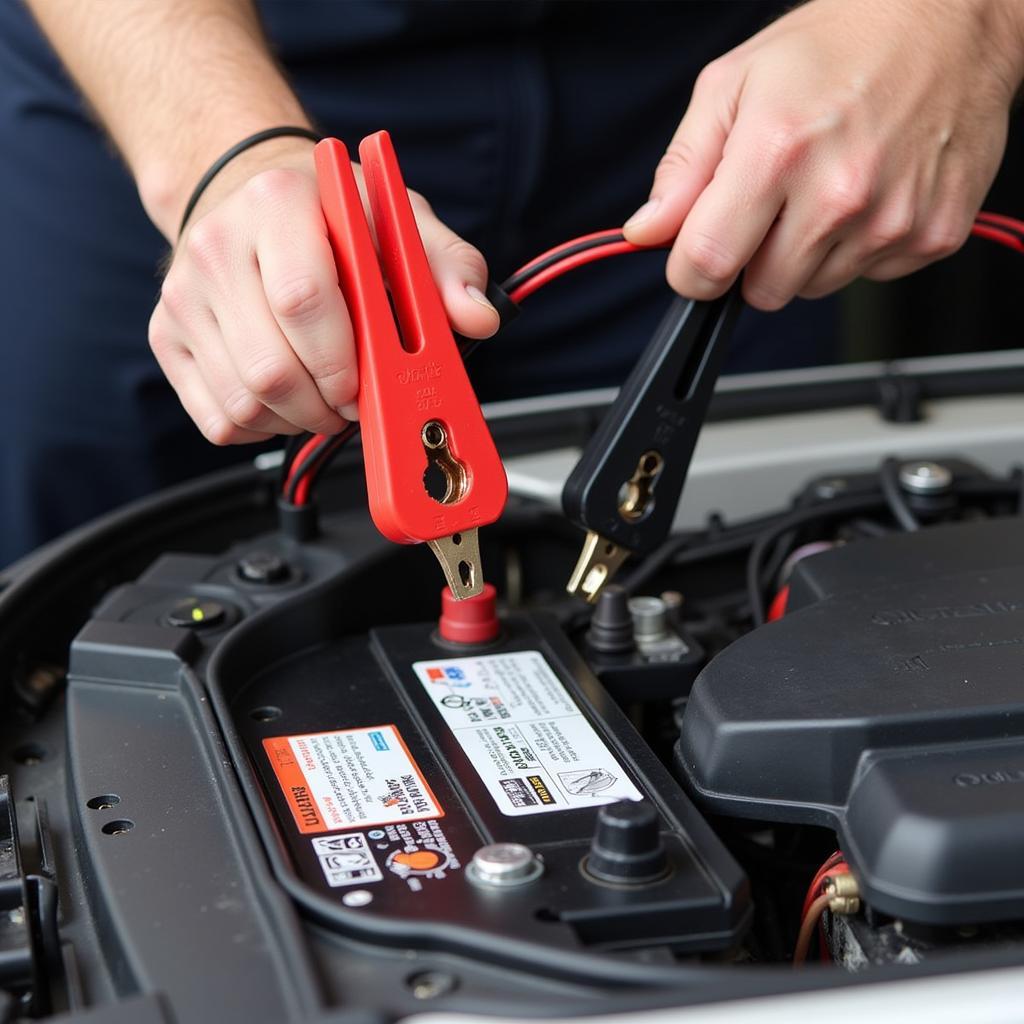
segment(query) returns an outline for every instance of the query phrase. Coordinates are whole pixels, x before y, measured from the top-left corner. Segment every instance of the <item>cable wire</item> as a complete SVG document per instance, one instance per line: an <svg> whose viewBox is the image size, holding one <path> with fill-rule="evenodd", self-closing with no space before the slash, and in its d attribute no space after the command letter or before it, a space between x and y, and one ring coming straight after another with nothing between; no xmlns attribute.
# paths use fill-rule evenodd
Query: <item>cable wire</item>
<svg viewBox="0 0 1024 1024"><path fill-rule="evenodd" d="M1019 236L1024 240L1024 221L1001 214L987 211L980 211L977 216L975 224L981 223L999 226Z"/></svg>
<svg viewBox="0 0 1024 1024"><path fill-rule="evenodd" d="M556 246L539 255L520 268L502 283L501 287L505 292L510 292L537 273L567 257L586 250L600 247L607 244L626 240L620 230L611 229L582 236Z"/></svg>
<svg viewBox="0 0 1024 1024"><path fill-rule="evenodd" d="M987 224L976 222L971 231L971 235L995 242L1018 252L1024 253L1024 238L1001 227Z"/></svg>
<svg viewBox="0 0 1024 1024"><path fill-rule="evenodd" d="M824 893L814 899L802 919L793 955L792 962L794 967L801 966L805 963L809 949L811 939L818 923L828 906L831 899L829 895Z"/></svg>
<svg viewBox="0 0 1024 1024"><path fill-rule="evenodd" d="M838 517L862 515L875 510L884 505L884 500L880 494L874 492L867 495L854 495L833 499L791 512L781 517L758 536L751 547L747 562L746 577L751 606L751 613L755 627L765 623L765 607L761 584L761 566L768 549L781 534L814 521Z"/></svg>

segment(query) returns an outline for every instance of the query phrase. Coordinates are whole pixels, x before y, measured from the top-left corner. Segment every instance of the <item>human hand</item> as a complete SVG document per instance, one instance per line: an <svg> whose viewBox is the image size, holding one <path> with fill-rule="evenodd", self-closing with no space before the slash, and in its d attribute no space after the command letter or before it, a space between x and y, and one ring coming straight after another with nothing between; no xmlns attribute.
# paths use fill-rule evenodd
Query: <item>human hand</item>
<svg viewBox="0 0 1024 1024"><path fill-rule="evenodd" d="M335 264L322 216L310 141L283 139L262 144L234 159L210 182L176 250L148 329L151 348L189 415L209 441L219 445L243 443L304 431L333 434L357 416L358 375L352 325L338 284ZM481 254L437 219L424 197L409 193L433 275L454 330L470 338L485 338L497 331L499 316L484 296L488 270Z"/></svg>
<svg viewBox="0 0 1024 1024"><path fill-rule="evenodd" d="M687 111L655 173L650 199L625 226L626 238L643 246L673 242L665 273L673 289L686 296L705 300L723 294L744 268L743 295L750 304L765 311L779 309L797 295L811 299L832 292L861 275L880 281L905 275L956 251L963 244L1003 156L1010 103L1024 75L1024 4L1012 0L811 0L711 64L699 75Z"/></svg>

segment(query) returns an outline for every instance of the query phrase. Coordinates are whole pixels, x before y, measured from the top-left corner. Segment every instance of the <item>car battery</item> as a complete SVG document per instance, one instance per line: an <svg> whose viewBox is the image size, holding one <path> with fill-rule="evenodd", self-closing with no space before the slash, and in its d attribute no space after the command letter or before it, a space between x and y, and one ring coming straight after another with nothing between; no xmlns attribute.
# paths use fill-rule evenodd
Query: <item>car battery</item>
<svg viewBox="0 0 1024 1024"><path fill-rule="evenodd" d="M275 714L236 717L288 853L294 893L339 929L416 948L418 936L434 948L510 951L618 951L654 948L691 953L717 951L735 944L751 914L746 878L710 828L598 682L553 617L515 613L495 625L489 638L470 627L466 643L441 637L436 623L390 626L310 649L261 671L246 689L246 702L269 706Z"/></svg>

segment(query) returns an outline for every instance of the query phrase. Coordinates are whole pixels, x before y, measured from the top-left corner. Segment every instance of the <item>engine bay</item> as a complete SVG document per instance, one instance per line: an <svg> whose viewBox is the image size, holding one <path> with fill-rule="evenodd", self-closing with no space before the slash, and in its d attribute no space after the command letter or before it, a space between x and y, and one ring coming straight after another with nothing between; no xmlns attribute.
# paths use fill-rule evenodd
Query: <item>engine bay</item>
<svg viewBox="0 0 1024 1024"><path fill-rule="evenodd" d="M277 529L272 472L252 468L167 495L88 530L12 578L1 598L7 637L0 800L0 1020L90 1010L88 1020L396 1020L424 1010L540 1017L644 1010L1018 963L1024 960L1020 810L1024 580L1021 471L994 472L967 453L929 450L826 474L809 472L784 507L747 516L710 514L700 526L677 529L657 551L629 561L592 607L563 593L580 535L538 497L515 492L501 521L480 534L492 588L472 603L442 599L430 552L384 542L364 514L357 459L340 460L324 487L317 534L298 540ZM551 448L551 420L525 418L508 444L527 452ZM569 410L567 441L591 429Z"/></svg>

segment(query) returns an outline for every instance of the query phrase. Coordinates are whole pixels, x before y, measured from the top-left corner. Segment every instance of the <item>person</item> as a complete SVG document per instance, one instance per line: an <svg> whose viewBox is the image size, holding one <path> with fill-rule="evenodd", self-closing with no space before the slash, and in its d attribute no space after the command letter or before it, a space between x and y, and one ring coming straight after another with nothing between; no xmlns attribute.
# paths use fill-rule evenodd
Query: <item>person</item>
<svg viewBox="0 0 1024 1024"><path fill-rule="evenodd" d="M310 140L280 137L245 150L214 177L179 234L188 195L213 160L245 136L275 125L306 125L349 142L385 126L395 140L430 263L453 328L471 339L492 336L499 319L483 295L489 273L508 272L549 245L619 222L635 242L672 246L570 277L474 360L472 373L482 399L621 381L665 303L660 263L673 290L698 299L719 295L744 269L743 295L756 310L780 310L795 297L826 296L859 275L887 280L954 252L963 241L1001 159L1011 102L1024 74L1024 7L1014 0L812 0L784 14L782 3L349 2L298 0L150 0L143 4L96 4L86 0L24 0L4 5L0 18L0 209L5 227L0 240L7 342L2 404L9 439L1 459L5 506L0 562L117 503L237 457L224 448L303 430L334 432L355 415L358 379L351 325L337 282L318 204ZM824 362L798 326L813 321L813 307L773 318L732 354L734 369L762 360ZM159 293L155 268L168 243L173 249ZM189 427L156 363L196 428Z"/></svg>

